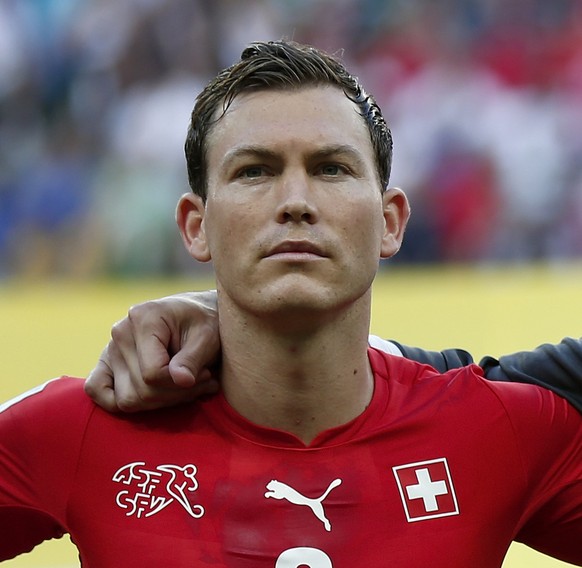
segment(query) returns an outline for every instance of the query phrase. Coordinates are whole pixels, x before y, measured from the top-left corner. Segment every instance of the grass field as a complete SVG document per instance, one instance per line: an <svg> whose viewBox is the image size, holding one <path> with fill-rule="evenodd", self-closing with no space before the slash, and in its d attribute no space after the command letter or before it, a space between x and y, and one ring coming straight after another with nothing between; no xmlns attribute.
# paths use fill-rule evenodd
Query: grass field
<svg viewBox="0 0 582 568"><path fill-rule="evenodd" d="M582 266L571 267L466 270L462 269L416 270L394 269L378 278L375 286L372 332L410 344L435 349L456 346L470 350L477 358L485 354L497 355L517 350L532 348L545 341L557 342L565 335L582 336ZM54 282L34 285L26 282L10 282L0 286L0 356L4 369L0 382L0 402L48 379L63 374L84 376L89 372L106 342L112 322L124 316L129 305L150 298L174 292L207 287L211 283L180 280L159 282L85 283ZM74 547L66 540L44 544L31 553L5 563L6 568L79 567ZM504 562L504 568L553 568L568 565L548 558L516 544Z"/></svg>

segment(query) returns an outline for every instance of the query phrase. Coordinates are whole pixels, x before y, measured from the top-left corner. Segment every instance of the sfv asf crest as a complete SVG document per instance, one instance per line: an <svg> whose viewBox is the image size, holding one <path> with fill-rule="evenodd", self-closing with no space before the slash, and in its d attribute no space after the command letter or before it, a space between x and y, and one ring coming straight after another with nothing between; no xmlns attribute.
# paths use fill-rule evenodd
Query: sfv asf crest
<svg viewBox="0 0 582 568"><path fill-rule="evenodd" d="M394 473L408 522L420 521L459 514L458 504L446 458L437 459L397 466L392 468Z"/></svg>
<svg viewBox="0 0 582 568"><path fill-rule="evenodd" d="M180 505L191 517L200 518L204 513L204 508L200 505L192 505L190 501L190 495L198 489L198 483L196 477L197 469L195 465L189 464L182 466L166 464L151 468L146 467L145 462L134 462L121 467L114 475L112 479L123 487L116 496L116 504L125 511L126 516L147 517L153 516L174 502Z"/></svg>

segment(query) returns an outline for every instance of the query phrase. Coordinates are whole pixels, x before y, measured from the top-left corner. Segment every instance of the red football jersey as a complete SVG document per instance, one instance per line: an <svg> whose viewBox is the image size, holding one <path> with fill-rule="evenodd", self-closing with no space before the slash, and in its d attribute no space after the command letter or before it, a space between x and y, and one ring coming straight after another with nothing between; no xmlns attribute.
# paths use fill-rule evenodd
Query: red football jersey
<svg viewBox="0 0 582 568"><path fill-rule="evenodd" d="M487 382L475 366L438 374L429 367L369 349L375 377L375 396L366 411L351 423L323 432L308 446L289 433L258 427L238 415L220 395L195 404L135 415L108 415L85 396L81 380L62 377L0 411L0 561L30 549L42 541L69 532L85 567L104 568L134 567L349 568L368 566L445 567L499 567L512 540L519 540L572 563L582 563L582 418L566 401L536 386Z"/></svg>

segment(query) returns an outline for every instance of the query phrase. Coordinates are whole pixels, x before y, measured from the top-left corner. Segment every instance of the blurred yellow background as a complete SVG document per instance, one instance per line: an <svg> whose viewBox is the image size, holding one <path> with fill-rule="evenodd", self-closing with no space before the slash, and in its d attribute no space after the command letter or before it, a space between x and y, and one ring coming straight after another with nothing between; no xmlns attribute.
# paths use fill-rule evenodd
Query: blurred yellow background
<svg viewBox="0 0 582 568"><path fill-rule="evenodd" d="M426 348L462 347L472 352L476 359L486 354L496 355L534 347L543 342L556 342L566 335L578 337L582 328L582 265L530 268L464 268L430 269L392 268L384 271L375 283L372 331L379 335ZM108 338L111 324L124 316L129 306L150 298L193 289L203 289L212 285L211 281L191 281L184 279L167 281L138 281L87 283L57 281L35 284L25 281L8 281L0 286L0 356L4 369L0 384L0 402L51 378L63 374L83 376L90 371ZM44 544L31 553L5 563L6 568L79 567L74 547L66 540ZM548 558L519 545L513 545L503 568L551 568L568 565Z"/></svg>

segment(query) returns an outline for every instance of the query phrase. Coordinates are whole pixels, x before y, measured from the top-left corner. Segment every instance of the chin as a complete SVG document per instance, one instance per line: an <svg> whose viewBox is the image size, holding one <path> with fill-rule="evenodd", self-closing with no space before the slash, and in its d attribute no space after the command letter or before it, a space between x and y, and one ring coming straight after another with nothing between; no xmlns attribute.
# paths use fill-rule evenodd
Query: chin
<svg viewBox="0 0 582 568"><path fill-rule="evenodd" d="M352 291L352 293L344 289L338 290L331 287L320 287L312 285L305 287L291 287L272 291L268 294L262 293L256 309L265 315L271 315L277 317L284 323L291 319L302 320L314 320L343 311L356 304L361 297L365 294L365 290Z"/></svg>
<svg viewBox="0 0 582 568"><path fill-rule="evenodd" d="M321 296L313 293L306 293L302 291L290 291L283 294L278 294L271 298L263 298L262 304L265 312L280 314L291 314L308 311L319 311L328 309L332 306L326 305L329 303L324 295Z"/></svg>
<svg viewBox="0 0 582 568"><path fill-rule="evenodd" d="M223 292L230 297L232 302L241 309L257 316L271 319L278 318L283 324L291 318L298 320L321 320L321 317L334 317L338 312L342 312L359 303L360 299L371 296L371 279L359 278L347 283L345 278L331 278L324 282L315 278L302 278L295 275L291 278L273 279L266 284L259 285L255 282L250 282L245 286L239 286Z"/></svg>

